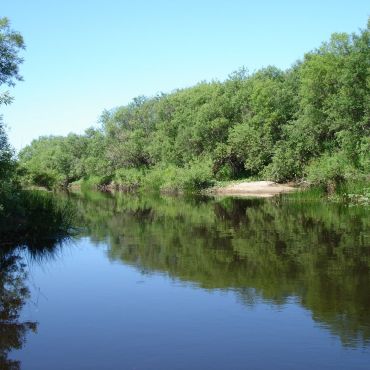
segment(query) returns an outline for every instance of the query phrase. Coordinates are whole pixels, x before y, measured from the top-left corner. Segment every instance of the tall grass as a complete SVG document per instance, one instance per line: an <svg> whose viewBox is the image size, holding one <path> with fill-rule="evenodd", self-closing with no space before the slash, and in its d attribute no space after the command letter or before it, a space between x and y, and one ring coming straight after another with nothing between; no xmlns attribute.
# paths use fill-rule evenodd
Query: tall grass
<svg viewBox="0 0 370 370"><path fill-rule="evenodd" d="M0 215L0 244L2 248L21 246L25 245L31 249L44 248L48 248L59 242L71 234L73 223L75 216L75 211L71 201L65 198L58 197L51 193L43 191L20 191L9 200L5 202L5 206Z"/></svg>

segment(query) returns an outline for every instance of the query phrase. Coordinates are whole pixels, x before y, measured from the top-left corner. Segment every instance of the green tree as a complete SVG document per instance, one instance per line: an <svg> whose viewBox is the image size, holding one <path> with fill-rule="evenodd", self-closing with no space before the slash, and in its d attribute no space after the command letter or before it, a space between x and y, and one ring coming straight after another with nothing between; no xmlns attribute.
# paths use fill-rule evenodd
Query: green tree
<svg viewBox="0 0 370 370"><path fill-rule="evenodd" d="M6 18L0 18L0 87L1 89L4 85L9 87L14 86L16 81L23 79L19 73L19 66L23 61L19 54L21 50L25 48L24 42L22 36L17 32L11 29L9 20ZM9 192L11 185L11 178L14 172L15 166L13 155L13 150L9 144L2 115L0 113L0 199L5 197L5 192ZM8 91L0 92L0 106L3 104L10 104L13 98L10 95ZM1 209L1 199L0 201L0 211Z"/></svg>
<svg viewBox="0 0 370 370"><path fill-rule="evenodd" d="M25 48L24 40L21 34L11 29L9 19L4 17L0 19L0 87L3 85L14 86L16 80L22 80L22 77L19 73L19 66L23 61L19 54L20 50ZM0 94L0 104L9 104L12 100L12 98L7 91Z"/></svg>

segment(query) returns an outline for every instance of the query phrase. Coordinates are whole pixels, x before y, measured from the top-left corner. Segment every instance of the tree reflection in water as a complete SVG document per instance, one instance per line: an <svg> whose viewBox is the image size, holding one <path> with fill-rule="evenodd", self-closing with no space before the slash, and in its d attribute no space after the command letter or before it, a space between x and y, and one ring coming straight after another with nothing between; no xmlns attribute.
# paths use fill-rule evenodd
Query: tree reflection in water
<svg viewBox="0 0 370 370"><path fill-rule="evenodd" d="M26 333L30 331L36 332L37 327L37 323L33 322L22 322L19 320L20 312L26 301L29 297L29 289L25 286L26 274L25 267L21 260L20 256L13 252L1 253L0 258L0 368L6 370L15 369L19 369L20 365L19 361L15 361L8 358L8 354L13 350L22 348L25 342Z"/></svg>
<svg viewBox="0 0 370 370"><path fill-rule="evenodd" d="M370 225L368 209L364 208L314 202L288 201L283 197L270 200L248 199L225 199L119 195L113 196L96 193L83 193L58 198L61 204L67 199L72 200L77 210L78 218L71 219L60 227L63 216L52 218L49 211L32 218L36 221L26 233L20 233L21 241L14 242L12 247L3 248L0 257L0 369L18 369L20 364L9 359L10 351L23 347L27 332L37 331L37 323L20 322L19 314L30 293L25 285L26 273L19 254L26 248L29 255L38 260L54 254L57 246L70 234L71 225L80 230L79 237L88 236L91 242L103 241L109 245L108 255L111 260L118 260L148 272L155 271L164 272L169 276L198 286L205 290L221 289L234 291L240 302L250 308L264 301L277 307L293 302L310 311L314 320L341 339L343 346L354 347L368 346L370 342L370 246L368 232Z"/></svg>
<svg viewBox="0 0 370 370"><path fill-rule="evenodd" d="M25 343L27 332L36 332L38 323L29 321L21 322L20 317L21 310L30 296L30 292L26 284L27 275L26 266L22 260L25 253L33 259L41 262L43 258L52 256L61 245L63 241L71 235L75 215L73 207L68 199L44 192L21 192L18 201L9 212L0 213L0 369L5 370L20 369L21 363L8 358L11 351L21 349Z"/></svg>
<svg viewBox="0 0 370 370"><path fill-rule="evenodd" d="M105 240L109 245L109 257L137 267L141 270L166 272L170 277L194 283L205 289L229 289L235 292L243 304L250 306L263 301L279 306L293 301L311 312L314 320L340 338L344 346L368 346L370 342L370 243L368 234L370 219L367 207L349 207L345 205L289 200L283 197L269 200L253 199L226 199L134 196L124 195L111 196L93 193L75 197L90 239L98 241Z"/></svg>

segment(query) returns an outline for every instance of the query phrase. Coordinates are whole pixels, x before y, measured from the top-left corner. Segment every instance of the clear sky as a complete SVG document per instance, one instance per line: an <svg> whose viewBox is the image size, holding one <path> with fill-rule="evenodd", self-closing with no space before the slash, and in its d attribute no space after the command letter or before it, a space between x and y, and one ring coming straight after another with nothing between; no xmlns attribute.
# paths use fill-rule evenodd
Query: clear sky
<svg viewBox="0 0 370 370"><path fill-rule="evenodd" d="M23 54L25 61L20 70L25 80L11 90L15 100L11 106L0 108L8 127L10 141L18 150L40 135L82 133L87 127L95 125L102 110L126 104L135 96L144 95L150 96L160 92L168 92L176 88L190 86L202 80L224 79L233 71L244 65L252 72L260 67L271 65L286 68L308 51L318 46L334 32L356 32L360 28L364 28L370 15L370 2L359 0L312 0L308 1L292 0L260 0L256 1L222 0L163 0L149 1L99 0L0 0L0 16L7 16L12 21L12 27L23 34L27 47Z"/></svg>

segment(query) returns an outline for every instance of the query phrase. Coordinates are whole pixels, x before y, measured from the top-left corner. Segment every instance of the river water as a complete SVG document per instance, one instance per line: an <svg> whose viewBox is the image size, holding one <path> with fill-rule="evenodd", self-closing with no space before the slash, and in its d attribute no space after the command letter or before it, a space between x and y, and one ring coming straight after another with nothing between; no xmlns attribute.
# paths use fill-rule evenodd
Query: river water
<svg viewBox="0 0 370 370"><path fill-rule="evenodd" d="M73 369L370 369L370 225L369 208L299 200L285 196L269 199L250 199L112 195L98 193L70 194L78 215L74 235L44 255L34 257L23 251L17 262L19 286L14 288L21 298L16 306L12 324L2 329L0 348L5 366L30 370Z"/></svg>

